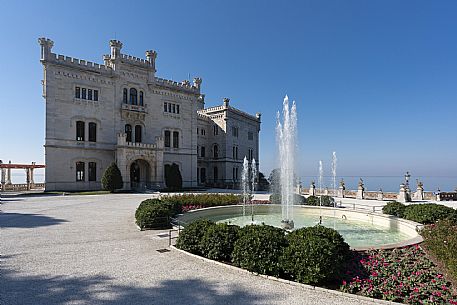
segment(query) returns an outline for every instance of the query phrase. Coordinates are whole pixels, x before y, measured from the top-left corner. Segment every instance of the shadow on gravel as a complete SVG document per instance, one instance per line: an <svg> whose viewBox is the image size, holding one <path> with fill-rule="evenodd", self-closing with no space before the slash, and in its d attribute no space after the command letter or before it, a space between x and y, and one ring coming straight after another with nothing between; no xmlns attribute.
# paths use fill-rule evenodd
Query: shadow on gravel
<svg viewBox="0 0 457 305"><path fill-rule="evenodd" d="M0 213L0 228L31 228L47 226L56 225L67 221L63 219L60 219L38 214L33 214L11 213Z"/></svg>
<svg viewBox="0 0 457 305"><path fill-rule="evenodd" d="M112 284L110 278L104 276L82 277L61 277L21 276L10 270L2 271L3 282L0 286L0 304L13 305L17 304L26 305L79 304L122 305L127 304L131 305L162 304L199 305L240 304L246 305L257 304L264 304L276 297L270 294L267 299L263 296L254 295L236 284L226 283L218 285L199 279L168 280L161 282L159 286L148 288Z"/></svg>

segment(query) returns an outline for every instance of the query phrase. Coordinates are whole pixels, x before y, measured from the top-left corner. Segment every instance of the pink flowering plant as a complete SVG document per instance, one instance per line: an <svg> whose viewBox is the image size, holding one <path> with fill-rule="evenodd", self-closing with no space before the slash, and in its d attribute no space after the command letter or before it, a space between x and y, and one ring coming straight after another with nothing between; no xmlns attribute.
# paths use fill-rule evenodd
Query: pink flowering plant
<svg viewBox="0 0 457 305"><path fill-rule="evenodd" d="M340 289L345 292L357 294L369 297L411 304L453 304L457 305L457 297L453 294L449 283L442 274L438 272L435 265L429 260L420 246L417 245L391 250L374 250L370 251L366 254L355 254L347 269L346 278L342 283Z"/></svg>

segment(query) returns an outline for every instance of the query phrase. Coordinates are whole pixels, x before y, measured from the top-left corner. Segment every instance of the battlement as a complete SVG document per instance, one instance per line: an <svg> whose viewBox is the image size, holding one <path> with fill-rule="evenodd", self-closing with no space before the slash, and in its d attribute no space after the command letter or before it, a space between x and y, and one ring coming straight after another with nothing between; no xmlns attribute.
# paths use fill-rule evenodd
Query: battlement
<svg viewBox="0 0 457 305"><path fill-rule="evenodd" d="M199 93L201 90L194 85L191 85L189 81L176 82L176 81L155 77L155 82L156 84L167 88L178 89L194 93Z"/></svg>
<svg viewBox="0 0 457 305"><path fill-rule="evenodd" d="M152 65L148 60L125 54L119 54L121 55L121 59L123 62L132 64L146 68L152 68Z"/></svg>
<svg viewBox="0 0 457 305"><path fill-rule="evenodd" d="M204 114L199 111L201 110L197 111L197 119L202 120L209 122L211 122L212 121L210 117L209 117L205 114Z"/></svg>
<svg viewBox="0 0 457 305"><path fill-rule="evenodd" d="M224 100L223 105L216 106L207 108L200 110L199 111L200 113L208 115L216 112L227 111L231 111L246 118L260 122L261 114L257 112L255 116L245 112L233 107L229 106L229 100L228 98L224 98Z"/></svg>
<svg viewBox="0 0 457 305"><path fill-rule="evenodd" d="M106 66L106 65L95 63L93 62L80 59L53 53L52 52L47 60L60 64L64 64L73 66L79 68L91 70L97 72L106 72L110 73L112 71L111 67Z"/></svg>

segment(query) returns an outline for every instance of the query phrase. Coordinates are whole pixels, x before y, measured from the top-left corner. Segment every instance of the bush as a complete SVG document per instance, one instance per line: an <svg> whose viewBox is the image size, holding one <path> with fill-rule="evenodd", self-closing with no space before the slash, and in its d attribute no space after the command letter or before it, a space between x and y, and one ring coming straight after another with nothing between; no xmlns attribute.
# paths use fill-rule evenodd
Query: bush
<svg viewBox="0 0 457 305"><path fill-rule="evenodd" d="M232 262L237 266L256 273L276 276L280 276L280 268L279 259L287 242L285 235L285 231L279 228L265 225L250 225L243 227L240 231L240 237L235 243L232 255Z"/></svg>
<svg viewBox="0 0 457 305"><path fill-rule="evenodd" d="M176 247L185 251L196 254L201 255L203 254L202 247L202 241L205 234L209 228L216 225L214 222L204 219L199 219L185 226L185 227L180 233L177 240Z"/></svg>
<svg viewBox="0 0 457 305"><path fill-rule="evenodd" d="M231 261L231 256L234 248L234 244L238 238L239 228L238 226L222 223L207 227L207 230L202 238L201 247L202 254L206 257L210 259L224 261Z"/></svg>
<svg viewBox="0 0 457 305"><path fill-rule="evenodd" d="M196 195L190 194L175 196L170 196L162 197L162 201L166 202L173 207L174 214L178 214L190 210L194 208L200 208L218 206L230 205L234 205L238 204L242 201L241 196L237 195L230 194L226 195L212 194L200 194Z"/></svg>
<svg viewBox="0 0 457 305"><path fill-rule="evenodd" d="M417 222L424 224L429 224L434 223L439 220L444 220L448 219L456 223L457 221L457 211L452 208L443 205L435 204L415 204L406 206L404 213L404 218Z"/></svg>
<svg viewBox="0 0 457 305"><path fill-rule="evenodd" d="M307 198L306 199L306 205L315 206L334 207L335 205L335 201L333 197L326 195L324 195L320 197L316 196L310 196Z"/></svg>
<svg viewBox="0 0 457 305"><path fill-rule="evenodd" d="M288 245L285 249L280 261L286 275L299 282L307 284L319 284L331 281L340 277L344 271L344 267L346 260L350 255L349 245L345 242L343 238L336 230L317 225L319 226L303 228L296 230L287 235Z"/></svg>
<svg viewBox="0 0 457 305"><path fill-rule="evenodd" d="M270 202L273 204L281 204L281 194L278 193L270 195ZM294 204L304 204L306 200L305 197L302 196L298 194L294 194Z"/></svg>
<svg viewBox="0 0 457 305"><path fill-rule="evenodd" d="M141 229L150 228L154 229L169 228L170 226L170 217L172 216L172 212L169 207L169 206L163 203L158 200L150 200L152 199L143 201L137 209L135 213L136 223Z"/></svg>
<svg viewBox="0 0 457 305"><path fill-rule="evenodd" d="M103 189L111 192L111 193L118 189L124 188L123 187L123 181L121 173L118 167L114 161L105 171L101 180L102 185Z"/></svg>
<svg viewBox="0 0 457 305"><path fill-rule="evenodd" d="M448 271L456 283L457 281L457 228L456 224L448 220L439 221L435 224L430 225L421 231L421 233L424 238L424 244L426 249L445 266Z"/></svg>
<svg viewBox="0 0 457 305"><path fill-rule="evenodd" d="M404 213L406 206L403 204L399 202L395 201L390 201L392 202L388 202L382 209L383 214L387 214L395 216L402 218L404 217Z"/></svg>
<svg viewBox="0 0 457 305"><path fill-rule="evenodd" d="M177 190L182 188L182 177L180 172L179 167L175 162L171 165L166 164L164 168L165 172L165 183L167 187L168 188L172 190Z"/></svg>

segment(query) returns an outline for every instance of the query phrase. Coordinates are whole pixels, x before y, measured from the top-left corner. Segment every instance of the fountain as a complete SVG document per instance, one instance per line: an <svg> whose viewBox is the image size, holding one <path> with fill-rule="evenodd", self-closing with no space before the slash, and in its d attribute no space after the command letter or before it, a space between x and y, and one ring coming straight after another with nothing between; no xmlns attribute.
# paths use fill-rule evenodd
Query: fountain
<svg viewBox="0 0 457 305"><path fill-rule="evenodd" d="M336 185L336 175L337 159L336 152L333 152L332 159L332 177L333 191L333 195L335 202L334 200L334 207L336 207L336 198L337 194Z"/></svg>
<svg viewBox="0 0 457 305"><path fill-rule="evenodd" d="M286 229L293 229L294 225L292 211L292 207L294 203L294 179L295 161L296 139L297 124L296 107L295 102L291 103L293 107L289 108L289 100L287 95L286 95L283 102L282 124L281 122L280 113L277 113L277 139L279 150L280 174L281 196L282 215L281 226Z"/></svg>
<svg viewBox="0 0 457 305"><path fill-rule="evenodd" d="M246 205L249 195L249 164L246 156L245 155L243 162L242 177L242 181L243 201L243 216L246 216Z"/></svg>
<svg viewBox="0 0 457 305"><path fill-rule="evenodd" d="M252 184L251 190L251 194L253 195L255 191L255 186L257 175L257 171L256 162L255 158L253 158L251 164L251 186ZM254 204L251 200L251 221L254 222Z"/></svg>

